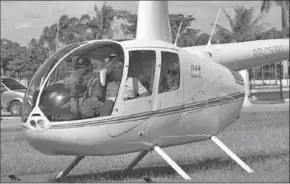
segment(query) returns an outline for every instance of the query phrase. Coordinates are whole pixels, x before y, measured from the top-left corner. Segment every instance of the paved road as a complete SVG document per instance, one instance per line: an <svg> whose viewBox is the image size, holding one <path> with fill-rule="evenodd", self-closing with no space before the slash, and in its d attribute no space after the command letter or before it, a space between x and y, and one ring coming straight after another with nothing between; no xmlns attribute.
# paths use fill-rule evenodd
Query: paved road
<svg viewBox="0 0 290 184"><path fill-rule="evenodd" d="M22 127L21 126L21 121L20 117L14 117L10 115L12 114L5 112L1 111L1 132L6 132L21 131Z"/></svg>
<svg viewBox="0 0 290 184"><path fill-rule="evenodd" d="M7 132L20 131L22 130L20 117L4 117L6 116L2 117L1 124L1 132Z"/></svg>

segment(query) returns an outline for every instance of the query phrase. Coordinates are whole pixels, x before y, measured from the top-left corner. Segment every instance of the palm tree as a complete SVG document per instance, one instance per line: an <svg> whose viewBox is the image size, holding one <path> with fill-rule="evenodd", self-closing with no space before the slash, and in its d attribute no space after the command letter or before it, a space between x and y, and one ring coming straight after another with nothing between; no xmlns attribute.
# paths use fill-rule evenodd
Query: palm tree
<svg viewBox="0 0 290 184"><path fill-rule="evenodd" d="M235 12L235 15L232 19L227 12L223 10L230 25L230 29L227 29L218 24L216 26L216 30L217 30L215 35L221 38L222 38L222 42L226 43L231 42L240 42L254 40L257 36L262 34L265 30L267 25L269 25L265 22L260 23L262 22L260 21L264 18L264 14L260 14L257 18L253 20L253 18L254 8L252 7L248 9L242 6L238 6L234 7Z"/></svg>
<svg viewBox="0 0 290 184"><path fill-rule="evenodd" d="M95 39L102 39L107 37L110 38L113 36L112 23L116 15L116 11L106 2L99 8L98 8L96 4L94 9L96 13L96 17L93 18L92 23L92 27L95 32Z"/></svg>
<svg viewBox="0 0 290 184"><path fill-rule="evenodd" d="M197 33L201 31L200 30L194 29L191 26L192 21L197 20L191 15L189 15L187 16L183 14L169 14L170 28L171 28L172 40L173 44L175 42L180 24L181 24L178 41L177 40L177 45L181 47L185 47L192 46L195 44L197 37Z"/></svg>
<svg viewBox="0 0 290 184"><path fill-rule="evenodd" d="M281 7L281 12L282 26L282 30L287 29L285 28L289 27L289 1L285 0L276 0L274 1L278 7ZM262 1L261 12L269 12L270 9L273 1L268 0L264 0ZM288 18L288 22L287 20Z"/></svg>
<svg viewBox="0 0 290 184"><path fill-rule="evenodd" d="M120 26L121 31L122 30L125 37L131 37L135 38L136 37L137 29L137 14L133 14L126 10L120 10L116 12L117 19L121 19L126 20L126 23L122 23Z"/></svg>
<svg viewBox="0 0 290 184"><path fill-rule="evenodd" d="M109 5L105 2L100 8L96 5L94 6L95 16L91 17L90 15L86 14L82 15L80 19L74 24L73 29L76 29L72 32L80 34L80 39L87 40L97 39L112 38L113 36L112 24L114 19L117 15L117 11L116 11Z"/></svg>
<svg viewBox="0 0 290 184"><path fill-rule="evenodd" d="M70 18L68 15L62 15L59 20L58 23L55 23L49 27L45 27L42 34L39 39L40 43L50 52L50 54L63 46L68 44L85 40L86 26L82 25L79 19L75 17Z"/></svg>
<svg viewBox="0 0 290 184"><path fill-rule="evenodd" d="M265 31L267 23L263 22L261 23L262 18L263 20L263 14L260 14L255 20L253 16L254 11L254 7L248 8L248 9L242 6L236 6L235 8L234 6L235 15L232 19L229 15L225 10L224 12L230 25L230 30L227 29L218 24L216 26L217 31L216 32L215 36L221 38L221 42L225 43L232 42L241 42L246 41L255 40L256 37L259 36ZM245 102L248 103L250 94L249 87L249 81L252 79L249 79L249 73L248 69L246 70L241 71L245 77L245 92L246 90L245 98Z"/></svg>
<svg viewBox="0 0 290 184"><path fill-rule="evenodd" d="M172 41L175 42L180 23L182 22L181 28L179 34L179 38L177 42L177 45L181 47L186 47L195 45L196 40L197 38L197 34L201 31L190 27L191 26L191 22L195 20L195 18L190 15L186 16L182 14L170 14L169 17L170 21L170 25L172 37ZM125 37L129 37L129 36L134 38L136 37L137 27L137 14L133 14L126 10L118 10L116 14L117 18L120 19L126 20L126 22L121 24L120 28L125 36Z"/></svg>
<svg viewBox="0 0 290 184"><path fill-rule="evenodd" d="M84 27L85 31L82 36L83 38L83 40L91 40L95 39L94 37L93 30L91 25L92 17L91 19L90 15L86 14L83 14L79 20L80 20L80 24Z"/></svg>
<svg viewBox="0 0 290 184"><path fill-rule="evenodd" d="M80 19L76 18L77 17L73 17L67 19L64 25L62 25L60 21L59 26L58 30L57 28L56 42L60 41L59 42L66 45L67 44L78 42L86 40L85 38L86 36L86 26L81 23ZM64 26L66 27L63 27Z"/></svg>
<svg viewBox="0 0 290 184"><path fill-rule="evenodd" d="M289 1L287 0L276 0L274 1L278 7L281 7L281 12L282 26L282 30L284 34L284 37L289 37L289 19L290 21L289 14ZM273 1L268 0L264 0L262 1L261 12L269 12ZM283 61L282 60L283 67L283 69L284 67L283 78L288 78L285 76L287 76L287 74L289 79L289 74L288 76L289 70L289 61L287 60Z"/></svg>
<svg viewBox="0 0 290 184"><path fill-rule="evenodd" d="M210 35L206 33L201 33L198 37L196 41L195 45L206 45L207 44L210 37Z"/></svg>

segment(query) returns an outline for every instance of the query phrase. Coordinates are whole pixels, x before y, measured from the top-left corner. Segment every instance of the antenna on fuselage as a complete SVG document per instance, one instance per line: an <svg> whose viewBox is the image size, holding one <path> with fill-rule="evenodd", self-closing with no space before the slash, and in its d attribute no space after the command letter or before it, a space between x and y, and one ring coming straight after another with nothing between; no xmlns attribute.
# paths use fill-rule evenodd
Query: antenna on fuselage
<svg viewBox="0 0 290 184"><path fill-rule="evenodd" d="M179 37L179 33L182 25L182 20L181 20L178 30L177 34L174 45L177 46L177 41Z"/></svg>
<svg viewBox="0 0 290 184"><path fill-rule="evenodd" d="M215 27L217 23L218 19L221 9L220 8L216 18L212 31L207 45L209 45L207 46L211 45L211 42L212 38L215 28Z"/></svg>

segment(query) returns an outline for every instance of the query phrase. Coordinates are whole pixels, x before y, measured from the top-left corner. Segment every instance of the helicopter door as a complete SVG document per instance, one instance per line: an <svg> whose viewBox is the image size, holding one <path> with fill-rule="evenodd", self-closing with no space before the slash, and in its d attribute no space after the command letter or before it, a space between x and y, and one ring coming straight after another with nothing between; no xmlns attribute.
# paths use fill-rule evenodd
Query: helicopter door
<svg viewBox="0 0 290 184"><path fill-rule="evenodd" d="M153 50L135 50L133 51L129 51L128 54L129 61L125 66L124 76L127 76L122 79L121 90L120 96L118 96L118 100L117 104L114 109L114 117L118 117L119 123L112 125L108 127L108 132L110 136L117 136L121 135L126 132L131 131L136 131L136 135L141 131L145 131L146 127L146 121L150 118L152 114L153 96L153 84L155 72L156 62L156 52Z"/></svg>
<svg viewBox="0 0 290 184"><path fill-rule="evenodd" d="M158 66L158 73L160 70L159 80L159 84L156 84L158 88L154 100L154 106L153 110L157 112L153 122L148 125L149 132L155 132L157 131L160 136L164 135L169 132L172 136L179 134L174 127L182 126L178 122L180 118L183 101L183 97L181 81L180 62L179 56L177 52L171 51L159 51L161 62ZM170 127L170 130L166 129L165 131L164 127ZM166 124L166 126L163 125ZM172 132L169 131L172 130Z"/></svg>

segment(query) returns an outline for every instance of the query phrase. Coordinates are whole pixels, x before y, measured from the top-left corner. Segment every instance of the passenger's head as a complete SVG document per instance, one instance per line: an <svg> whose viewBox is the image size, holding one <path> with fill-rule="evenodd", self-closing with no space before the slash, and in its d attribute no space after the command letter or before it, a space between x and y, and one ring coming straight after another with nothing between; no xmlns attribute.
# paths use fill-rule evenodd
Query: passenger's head
<svg viewBox="0 0 290 184"><path fill-rule="evenodd" d="M119 82L121 81L122 77L124 63L124 59L122 54L118 54L120 55L113 55L111 56L109 61L104 68L108 69L107 70L107 78L108 82L114 81Z"/></svg>
<svg viewBox="0 0 290 184"><path fill-rule="evenodd" d="M85 57L78 57L73 63L74 72L72 77L73 79L73 83L77 89L78 87L79 89L79 90L83 91L88 81L89 77L93 70L93 66L90 60L91 59L89 59Z"/></svg>
<svg viewBox="0 0 290 184"><path fill-rule="evenodd" d="M138 61L139 60L135 61L134 60L129 63L128 76L131 77L138 77L142 74L143 74L142 62Z"/></svg>
<svg viewBox="0 0 290 184"><path fill-rule="evenodd" d="M173 62L169 68L168 73L168 74L173 75L177 75L178 74L180 69L179 68L179 63L175 62L174 63Z"/></svg>
<svg viewBox="0 0 290 184"><path fill-rule="evenodd" d="M110 68L110 70L108 70L108 75L109 81L111 81L120 82L122 78L123 68L123 63L121 62L115 62L117 63L113 63Z"/></svg>
<svg viewBox="0 0 290 184"><path fill-rule="evenodd" d="M77 58L73 61L73 68L76 70L82 68L88 67L92 65L91 60L88 58L81 56Z"/></svg>

